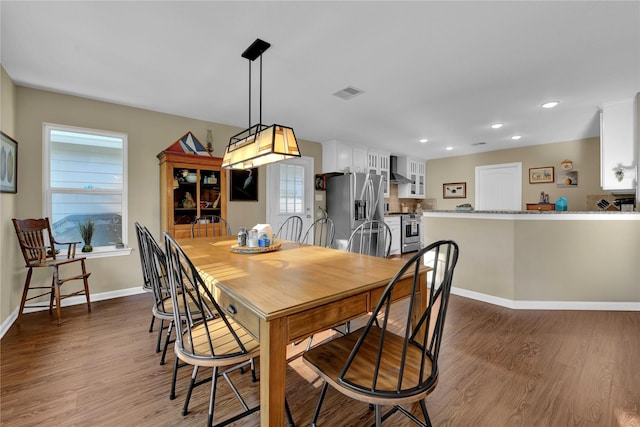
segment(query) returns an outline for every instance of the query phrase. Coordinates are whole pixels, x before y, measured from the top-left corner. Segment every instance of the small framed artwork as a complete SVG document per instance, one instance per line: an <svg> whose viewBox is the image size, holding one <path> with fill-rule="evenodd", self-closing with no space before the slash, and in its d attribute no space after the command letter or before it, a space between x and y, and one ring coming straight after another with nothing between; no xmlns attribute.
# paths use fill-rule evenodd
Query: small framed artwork
<svg viewBox="0 0 640 427"><path fill-rule="evenodd" d="M578 187L578 171L561 171L557 174L556 185L559 188L563 188Z"/></svg>
<svg viewBox="0 0 640 427"><path fill-rule="evenodd" d="M7 135L3 132L0 132L1 137L0 148L0 192L9 193L17 193L17 166L18 144L15 140Z"/></svg>
<svg viewBox="0 0 640 427"><path fill-rule="evenodd" d="M554 167L550 166L550 167L529 168L529 184L546 183L554 183Z"/></svg>
<svg viewBox="0 0 640 427"><path fill-rule="evenodd" d="M466 198L466 182L459 183L447 183L443 184L443 198L446 199L462 198Z"/></svg>
<svg viewBox="0 0 640 427"><path fill-rule="evenodd" d="M258 168L254 168L252 169L240 170L232 169L230 172L230 201L258 201Z"/></svg>

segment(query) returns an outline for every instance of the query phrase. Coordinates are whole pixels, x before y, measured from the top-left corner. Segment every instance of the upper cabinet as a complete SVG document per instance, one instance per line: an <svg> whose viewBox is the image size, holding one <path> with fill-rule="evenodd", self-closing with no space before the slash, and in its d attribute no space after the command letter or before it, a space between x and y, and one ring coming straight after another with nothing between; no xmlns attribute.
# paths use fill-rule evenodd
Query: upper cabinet
<svg viewBox="0 0 640 427"><path fill-rule="evenodd" d="M333 140L322 143L323 149L323 173L340 172L365 172L367 169L367 150L359 146L335 140Z"/></svg>
<svg viewBox="0 0 640 427"><path fill-rule="evenodd" d="M376 150L370 150L367 151L367 172L371 174L382 175L383 181L384 197L389 197L389 189L390 153Z"/></svg>
<svg viewBox="0 0 640 427"><path fill-rule="evenodd" d="M398 198L425 198L426 186L426 164L424 160L417 159L409 157L399 156L397 165L398 173L406 177L411 180L411 184L398 184Z"/></svg>
<svg viewBox="0 0 640 427"><path fill-rule="evenodd" d="M635 192L637 182L638 150L634 135L636 123L634 119L636 106L633 99L620 101L603 104L601 111L601 138L600 142L601 154L601 185L604 190L614 192Z"/></svg>

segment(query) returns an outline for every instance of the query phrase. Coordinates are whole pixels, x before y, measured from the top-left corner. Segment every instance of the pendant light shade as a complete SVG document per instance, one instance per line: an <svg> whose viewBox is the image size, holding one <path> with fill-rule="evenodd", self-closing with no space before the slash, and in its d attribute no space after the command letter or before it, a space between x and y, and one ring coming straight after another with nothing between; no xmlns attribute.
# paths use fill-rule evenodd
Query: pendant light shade
<svg viewBox="0 0 640 427"><path fill-rule="evenodd" d="M249 128L231 137L226 148L222 164L222 168L239 169L248 169L290 158L301 156L293 128L275 124L268 126L261 123L251 126L251 62L259 57L260 61L260 122L262 117L262 53L270 47L269 43L258 39L241 55L249 60Z"/></svg>
<svg viewBox="0 0 640 427"><path fill-rule="evenodd" d="M282 160L295 157L300 157L300 153L293 129L288 127L275 124L268 127L262 124L258 124L236 135L232 136L226 150L223 161L222 167L234 169L247 169Z"/></svg>

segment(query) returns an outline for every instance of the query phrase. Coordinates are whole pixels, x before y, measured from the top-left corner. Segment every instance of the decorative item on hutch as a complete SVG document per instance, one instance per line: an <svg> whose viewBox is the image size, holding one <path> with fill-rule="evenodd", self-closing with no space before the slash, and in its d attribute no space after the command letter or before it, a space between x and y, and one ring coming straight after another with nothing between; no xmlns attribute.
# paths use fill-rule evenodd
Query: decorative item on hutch
<svg viewBox="0 0 640 427"><path fill-rule="evenodd" d="M161 223L162 231L166 231L176 238L186 238L191 237L191 225L204 215L216 215L226 218L226 205L228 198L226 194L226 179L227 175L221 168L222 158L212 156L191 132L187 133L172 144L166 149L157 155L160 167L160 183Z"/></svg>

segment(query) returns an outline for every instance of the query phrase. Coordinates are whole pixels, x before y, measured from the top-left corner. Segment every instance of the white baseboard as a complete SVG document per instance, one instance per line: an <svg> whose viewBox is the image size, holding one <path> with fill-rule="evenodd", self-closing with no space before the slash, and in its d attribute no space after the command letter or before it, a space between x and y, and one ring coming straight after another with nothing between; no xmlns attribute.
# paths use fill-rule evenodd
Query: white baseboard
<svg viewBox="0 0 640 427"><path fill-rule="evenodd" d="M452 287L451 292L453 294L488 303L512 309L521 310L565 310L620 311L640 311L640 302L611 302L573 301L552 301L512 300L481 293L460 288Z"/></svg>
<svg viewBox="0 0 640 427"><path fill-rule="evenodd" d="M128 296L143 293L145 293L141 286L137 286L137 287L94 294L91 294L91 302L99 301ZM1 339L4 335L17 319L19 307L16 307L8 318L0 326L0 337ZM86 304L86 298L83 296L74 296L62 300L61 305L62 307L81 304ZM47 310L47 307L30 307L27 305L24 310L24 313Z"/></svg>

